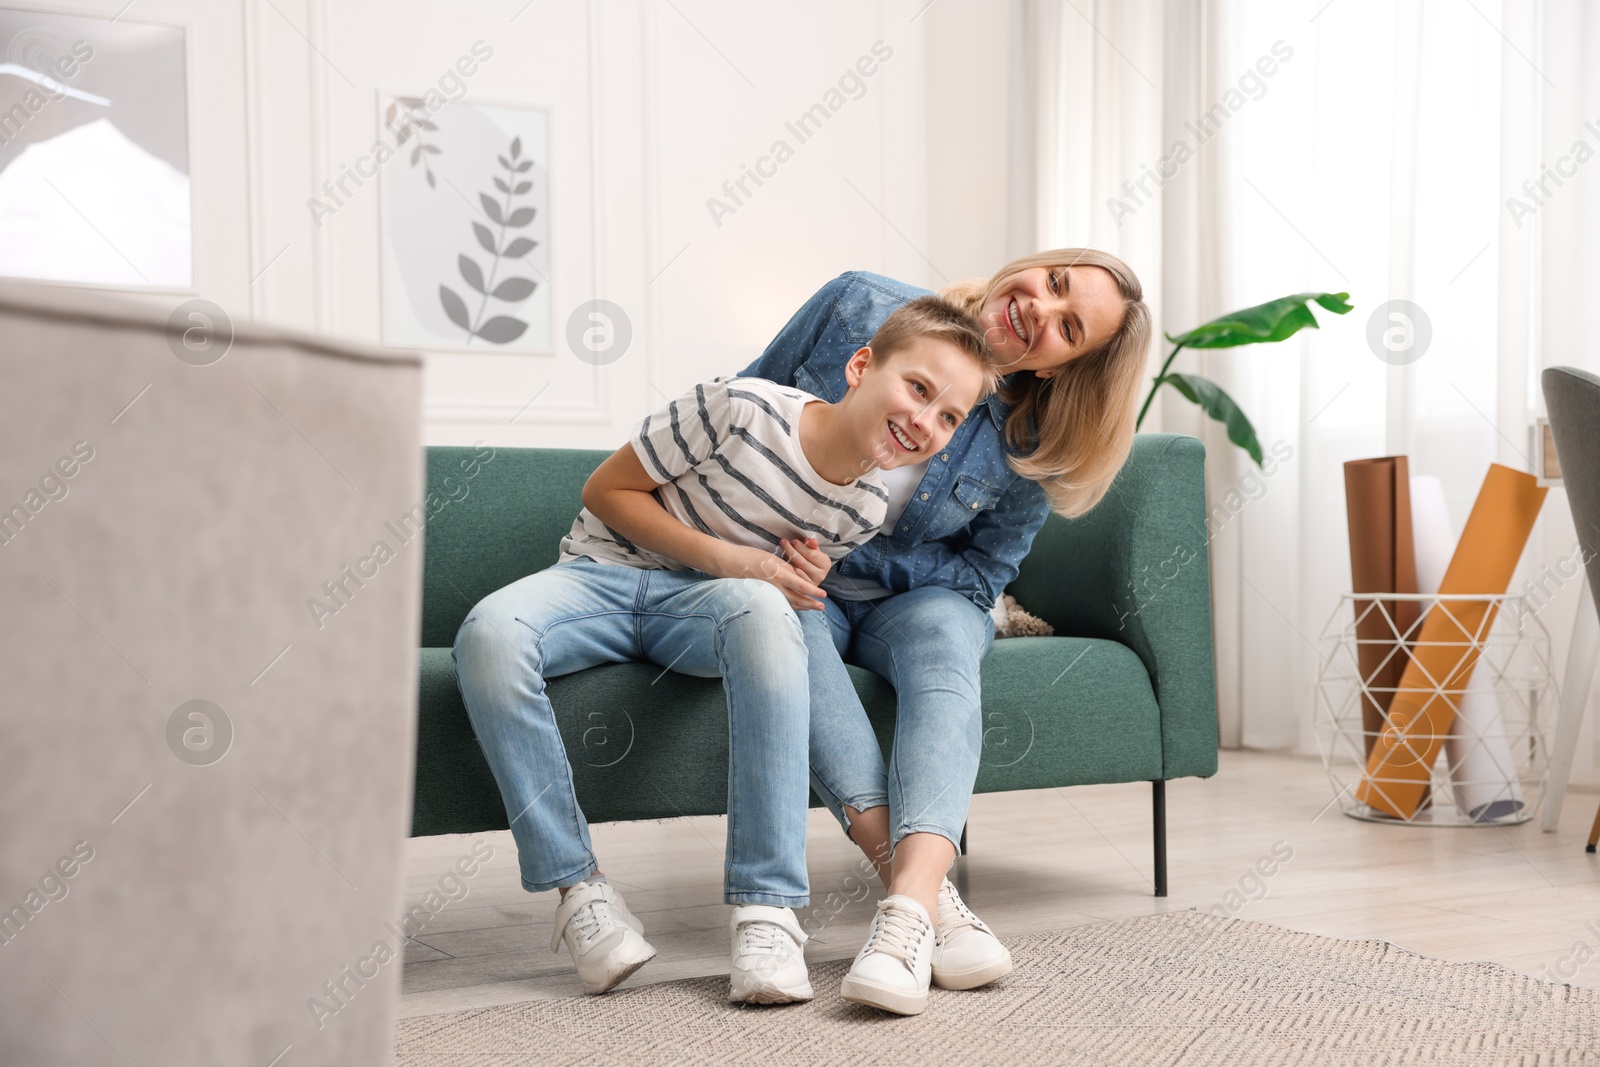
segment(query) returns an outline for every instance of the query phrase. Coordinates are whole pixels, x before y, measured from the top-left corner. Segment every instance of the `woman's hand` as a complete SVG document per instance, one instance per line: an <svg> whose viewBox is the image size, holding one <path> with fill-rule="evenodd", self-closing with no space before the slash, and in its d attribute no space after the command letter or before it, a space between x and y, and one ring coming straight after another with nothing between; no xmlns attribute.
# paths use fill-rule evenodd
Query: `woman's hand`
<svg viewBox="0 0 1600 1067"><path fill-rule="evenodd" d="M784 556L800 575L819 587L831 568L832 560L819 549L817 540L813 537L809 537L802 541L787 539L780 541L780 549Z"/></svg>
<svg viewBox="0 0 1600 1067"><path fill-rule="evenodd" d="M761 549L721 542L722 550L719 554L716 576L726 578L751 578L767 582L778 588L795 610L821 610L826 593L794 566L779 556Z"/></svg>

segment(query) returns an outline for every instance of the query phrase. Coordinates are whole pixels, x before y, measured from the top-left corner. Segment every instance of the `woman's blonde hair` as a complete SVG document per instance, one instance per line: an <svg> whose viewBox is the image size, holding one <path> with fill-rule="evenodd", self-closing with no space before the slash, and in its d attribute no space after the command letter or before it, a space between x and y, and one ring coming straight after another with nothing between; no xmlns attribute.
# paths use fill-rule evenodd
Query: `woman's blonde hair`
<svg viewBox="0 0 1600 1067"><path fill-rule="evenodd" d="M999 393L1011 409L1005 426L1009 466L1018 474L1041 483L1053 509L1067 518L1083 515L1102 499L1131 449L1135 425L1135 406L1145 373L1152 323L1139 280L1122 260L1094 249L1055 249L1023 257L1006 264L992 278L964 281L945 288L940 295L974 316L1017 273L1039 267L1096 267L1106 270L1116 282L1123 300L1123 319L1115 334L1096 350L1074 358L1047 380L1027 371L1011 374Z"/></svg>

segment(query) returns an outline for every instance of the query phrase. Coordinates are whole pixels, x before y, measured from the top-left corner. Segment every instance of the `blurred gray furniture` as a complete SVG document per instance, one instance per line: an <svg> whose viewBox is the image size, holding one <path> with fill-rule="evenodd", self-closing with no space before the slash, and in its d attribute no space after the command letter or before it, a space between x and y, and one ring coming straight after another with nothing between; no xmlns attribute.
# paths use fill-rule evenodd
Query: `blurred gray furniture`
<svg viewBox="0 0 1600 1067"><path fill-rule="evenodd" d="M311 1064L346 1065L389 1062L399 977L402 844L410 824L420 592L420 543L402 544L387 528L422 498L419 357L367 350L240 324L232 339L220 308L180 309L182 295L122 303L102 293L0 283L0 644L5 656L0 732L0 1064Z"/></svg>
<svg viewBox="0 0 1600 1067"><path fill-rule="evenodd" d="M1600 618L1597 614L1592 590L1600 583L1600 377L1573 367L1552 367L1543 371L1541 380L1562 478L1587 571L1587 580L1582 589L1565 678L1556 741L1553 749L1543 828L1552 832L1558 822L1600 646ZM1597 814L1587 842L1587 850L1593 852L1600 837L1600 810Z"/></svg>

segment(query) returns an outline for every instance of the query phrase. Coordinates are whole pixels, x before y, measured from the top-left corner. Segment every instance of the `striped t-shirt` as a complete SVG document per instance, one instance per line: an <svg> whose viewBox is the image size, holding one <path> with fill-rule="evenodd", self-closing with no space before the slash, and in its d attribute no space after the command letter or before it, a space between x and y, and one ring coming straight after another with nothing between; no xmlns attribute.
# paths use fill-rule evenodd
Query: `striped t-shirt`
<svg viewBox="0 0 1600 1067"><path fill-rule="evenodd" d="M819 476L805 456L799 440L801 408L818 397L759 378L722 378L700 385L643 421L629 440L644 467L659 484L652 493L672 516L700 531L729 542L777 551L780 539L815 537L821 550L835 561L872 537L884 521L888 500L880 471L874 466L848 485L837 485ZM584 556L600 562L649 569L687 570L687 565L632 544L584 508L560 545L562 562Z"/></svg>

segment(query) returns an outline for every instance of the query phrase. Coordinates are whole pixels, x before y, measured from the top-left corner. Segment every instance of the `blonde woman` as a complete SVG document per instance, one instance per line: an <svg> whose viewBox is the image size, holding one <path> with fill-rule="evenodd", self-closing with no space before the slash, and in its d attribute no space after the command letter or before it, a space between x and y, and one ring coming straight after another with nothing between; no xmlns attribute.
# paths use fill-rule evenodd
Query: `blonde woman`
<svg viewBox="0 0 1600 1067"><path fill-rule="evenodd" d="M945 875L954 860L978 770L982 739L978 669L993 640L992 606L1013 578L1050 510L1079 516L1100 501L1129 452L1150 334L1150 317L1138 279L1120 259L1094 250L1065 248L1017 259L986 280L953 285L941 294L977 318L994 353L1012 370L999 393L978 406L941 451L900 466L888 475L889 518L878 535L839 562L820 585L829 594L820 611L799 611L810 656L812 786L872 862L887 888L867 940L842 985L845 999L906 1015L925 1010L930 980L947 989L977 988L1011 971L1011 958L991 930L966 907ZM757 360L743 371L837 402L845 389L844 366L894 308L926 292L880 276L852 271L827 284L806 303ZM892 757L888 767L843 663L867 668L896 686L898 704ZM884 432L897 449L915 452L891 424ZM810 574L805 554L789 553L796 570Z"/></svg>

